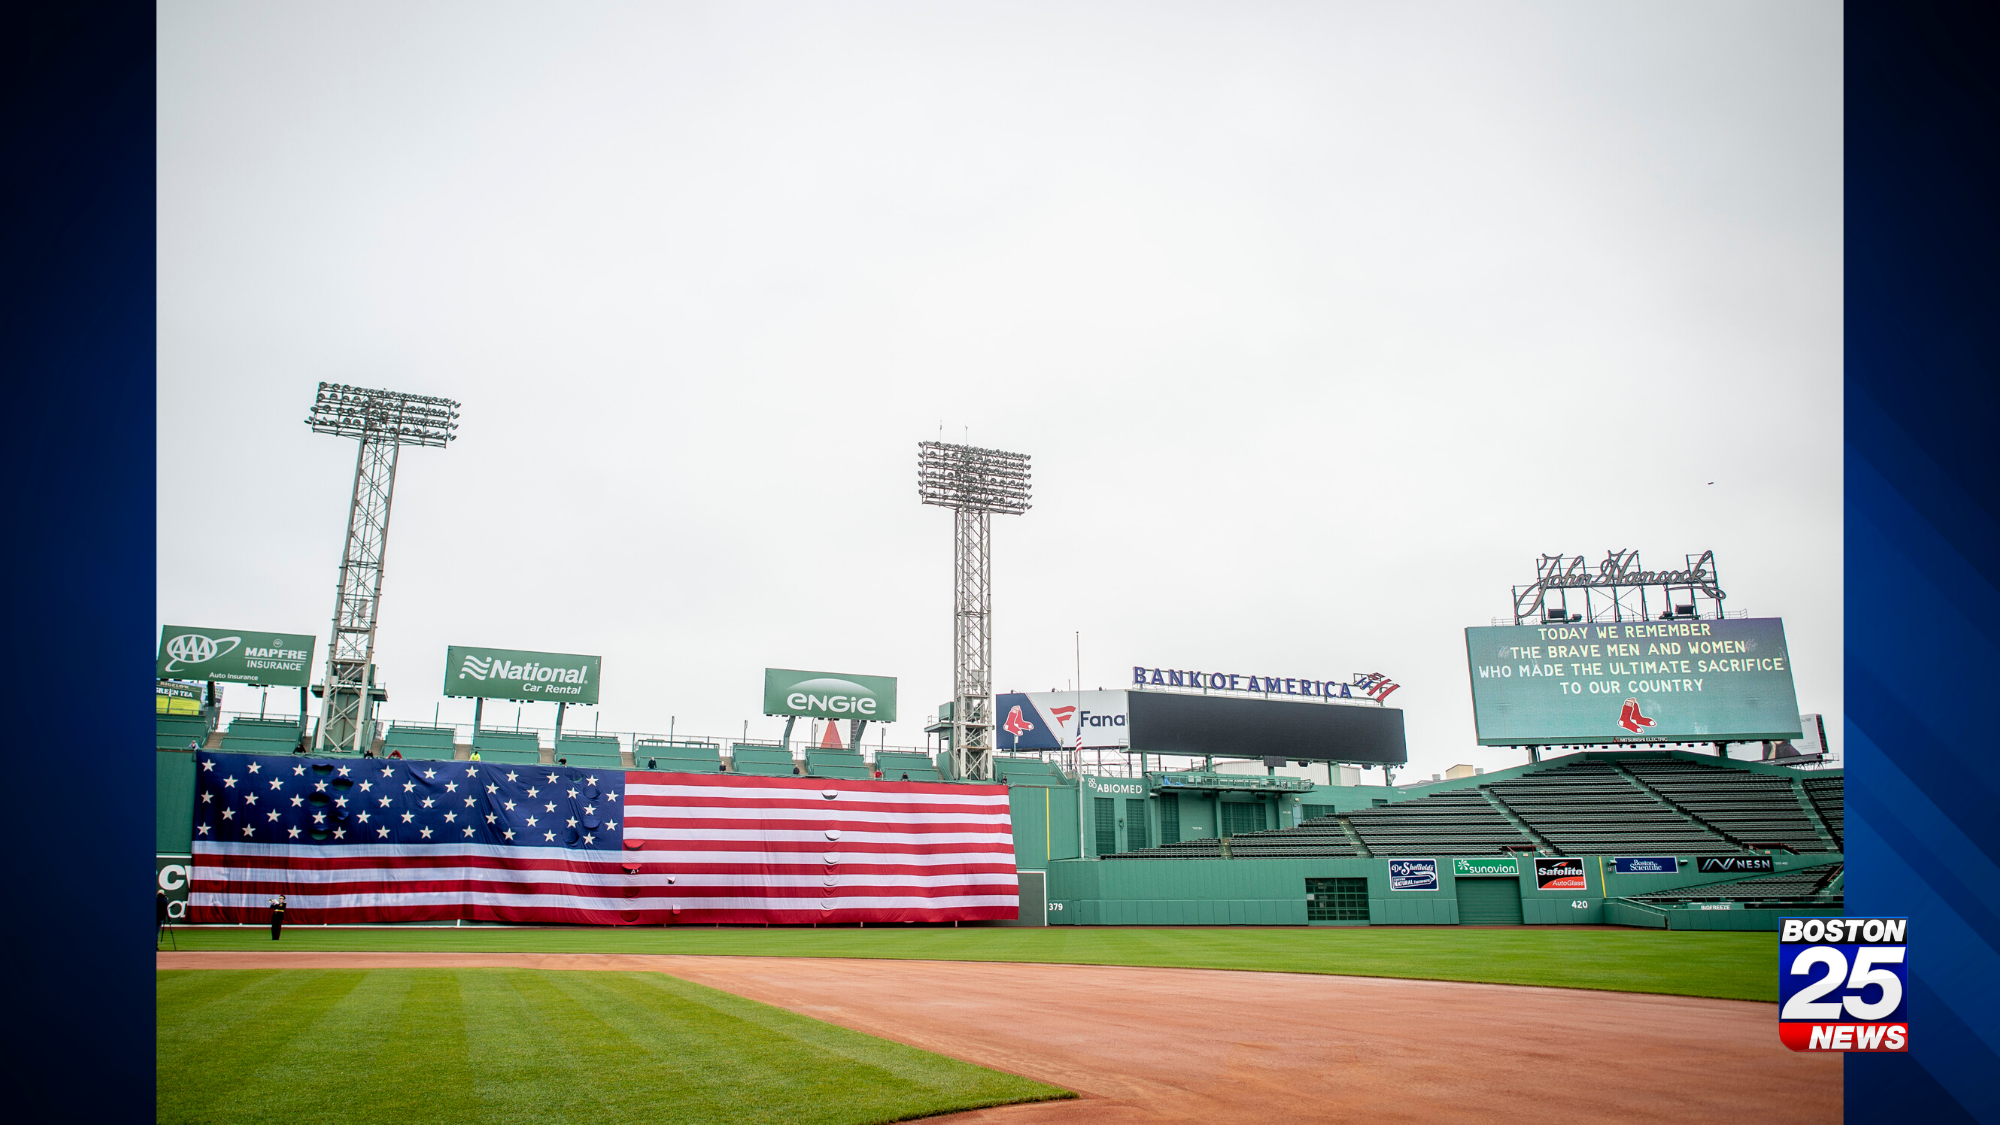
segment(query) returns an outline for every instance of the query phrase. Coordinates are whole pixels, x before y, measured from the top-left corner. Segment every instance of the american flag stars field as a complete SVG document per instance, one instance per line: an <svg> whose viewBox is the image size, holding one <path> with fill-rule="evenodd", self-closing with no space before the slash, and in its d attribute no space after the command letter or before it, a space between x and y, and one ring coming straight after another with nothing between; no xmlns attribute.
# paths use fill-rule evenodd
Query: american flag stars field
<svg viewBox="0 0 2000 1125"><path fill-rule="evenodd" d="M933 921L1015 917L1018 903L1006 790L1003 786L655 773L459 761L293 758L205 752L198 756L189 919L196 923L260 923L272 894L286 894L291 924L466 920L526 923L661 924L684 922Z"/></svg>

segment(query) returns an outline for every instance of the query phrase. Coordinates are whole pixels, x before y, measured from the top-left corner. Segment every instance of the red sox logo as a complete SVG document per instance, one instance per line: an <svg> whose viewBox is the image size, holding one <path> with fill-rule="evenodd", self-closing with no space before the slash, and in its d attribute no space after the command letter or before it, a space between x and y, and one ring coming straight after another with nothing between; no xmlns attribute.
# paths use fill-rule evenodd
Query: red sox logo
<svg viewBox="0 0 2000 1125"><path fill-rule="evenodd" d="M1001 728L1017 738L1023 734L1034 729L1034 725L1023 717L1020 706L1016 705L1011 708Z"/></svg>
<svg viewBox="0 0 2000 1125"><path fill-rule="evenodd" d="M1635 698L1628 698L1624 700L1618 723L1631 733L1637 734L1644 728L1655 726L1656 720L1643 715Z"/></svg>

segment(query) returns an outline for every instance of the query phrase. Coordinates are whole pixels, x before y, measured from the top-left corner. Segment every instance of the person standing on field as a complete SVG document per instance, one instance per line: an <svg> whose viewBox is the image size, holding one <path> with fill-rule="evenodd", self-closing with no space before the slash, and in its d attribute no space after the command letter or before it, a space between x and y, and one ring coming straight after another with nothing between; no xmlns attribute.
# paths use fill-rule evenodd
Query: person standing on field
<svg viewBox="0 0 2000 1125"><path fill-rule="evenodd" d="M164 890L158 890L156 896L156 944L163 933L169 917L169 903Z"/></svg>
<svg viewBox="0 0 2000 1125"><path fill-rule="evenodd" d="M270 900L270 914L271 936L274 941L279 940L286 907L285 895L281 893Z"/></svg>

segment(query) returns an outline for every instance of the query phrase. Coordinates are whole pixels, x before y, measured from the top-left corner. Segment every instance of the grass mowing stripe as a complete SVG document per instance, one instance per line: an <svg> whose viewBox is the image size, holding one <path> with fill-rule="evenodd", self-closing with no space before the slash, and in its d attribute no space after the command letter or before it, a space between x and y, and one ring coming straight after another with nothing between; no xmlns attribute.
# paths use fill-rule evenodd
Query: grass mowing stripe
<svg viewBox="0 0 2000 1125"><path fill-rule="evenodd" d="M287 929L283 948L293 951L393 951L687 954L1034 962L1304 972L1565 987L1767 1001L1777 1000L1777 934L1568 927L1492 928L1451 927L1208 928L1074 927L1042 928L697 929L649 928ZM181 949L272 950L249 929L178 930Z"/></svg>
<svg viewBox="0 0 2000 1125"><path fill-rule="evenodd" d="M595 1124L781 1122L785 1125L861 1125L994 1105L1071 1096L1059 1089L854 1032L661 974L573 971L384 969L380 970L170 971L158 973L158 1121L294 1123L327 1119L449 1125L587 1120Z"/></svg>

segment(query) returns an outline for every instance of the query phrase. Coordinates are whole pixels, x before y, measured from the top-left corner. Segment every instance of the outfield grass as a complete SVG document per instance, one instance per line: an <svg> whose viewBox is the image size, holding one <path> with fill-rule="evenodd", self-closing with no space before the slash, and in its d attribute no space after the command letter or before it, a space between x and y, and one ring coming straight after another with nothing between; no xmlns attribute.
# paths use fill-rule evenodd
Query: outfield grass
<svg viewBox="0 0 2000 1125"><path fill-rule="evenodd" d="M1534 985L1767 1001L1777 1000L1777 934L1557 927L1492 929L1459 927L1247 928L948 928L880 926L824 929L576 928L359 929L287 928L280 944L257 928L175 931L183 950L521 952L683 954L1033 962L1281 971Z"/></svg>
<svg viewBox="0 0 2000 1125"><path fill-rule="evenodd" d="M658 973L390 969L362 971L164 971L157 974L156 1114L158 1122L307 1123L325 1121L424 1123L663 1122L780 1122L797 1125L887 1122L964 1109L1072 1096L1064 1090L847 1030Z"/></svg>

